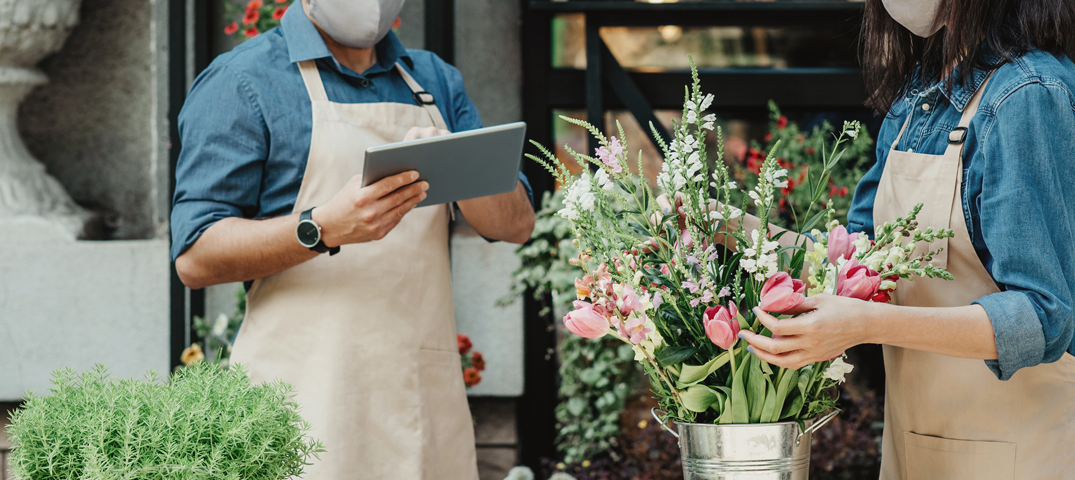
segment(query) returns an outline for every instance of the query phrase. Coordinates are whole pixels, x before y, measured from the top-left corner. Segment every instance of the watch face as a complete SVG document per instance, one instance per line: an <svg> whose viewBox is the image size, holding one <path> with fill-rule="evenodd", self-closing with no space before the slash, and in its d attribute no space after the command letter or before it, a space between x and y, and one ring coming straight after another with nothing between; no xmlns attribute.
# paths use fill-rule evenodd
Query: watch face
<svg viewBox="0 0 1075 480"><path fill-rule="evenodd" d="M300 222L297 228L297 236L300 244L308 248L314 248L320 240L320 233L317 226L313 221L305 220Z"/></svg>

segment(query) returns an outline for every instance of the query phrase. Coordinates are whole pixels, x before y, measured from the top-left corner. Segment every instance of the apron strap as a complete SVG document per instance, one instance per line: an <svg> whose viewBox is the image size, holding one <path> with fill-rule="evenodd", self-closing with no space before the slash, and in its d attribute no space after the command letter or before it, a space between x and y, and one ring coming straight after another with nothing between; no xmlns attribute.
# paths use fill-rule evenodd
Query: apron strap
<svg viewBox="0 0 1075 480"><path fill-rule="evenodd" d="M319 71L314 60L299 61L299 69L310 98L313 101L327 101L328 99Z"/></svg>
<svg viewBox="0 0 1075 480"><path fill-rule="evenodd" d="M396 68L412 92L415 102L427 112L435 125L439 128L447 130L447 126L440 112L435 103L436 100L432 94L424 90L420 85L406 70L399 61L395 63Z"/></svg>
<svg viewBox="0 0 1075 480"><path fill-rule="evenodd" d="M983 93L993 73L991 72L971 97L963 111L961 118L957 127L953 128L949 134L948 143L945 154L956 154L962 162L962 154L969 125L978 110Z"/></svg>

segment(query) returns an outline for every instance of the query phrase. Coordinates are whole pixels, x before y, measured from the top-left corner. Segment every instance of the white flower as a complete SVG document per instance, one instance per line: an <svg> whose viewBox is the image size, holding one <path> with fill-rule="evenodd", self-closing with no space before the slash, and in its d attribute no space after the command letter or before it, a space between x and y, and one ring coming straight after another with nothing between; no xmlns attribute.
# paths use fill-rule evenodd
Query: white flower
<svg viewBox="0 0 1075 480"><path fill-rule="evenodd" d="M595 175L594 178L598 185L603 189L607 191L611 191L614 187L614 183L613 183L604 169L600 169Z"/></svg>
<svg viewBox="0 0 1075 480"><path fill-rule="evenodd" d="M503 480L534 480L535 476L531 469L525 466L517 466L510 469L507 475Z"/></svg>
<svg viewBox="0 0 1075 480"><path fill-rule="evenodd" d="M686 123L694 123L697 121L698 117L697 112L693 110L691 110L687 112L685 120Z"/></svg>
<svg viewBox="0 0 1075 480"><path fill-rule="evenodd" d="M737 187L737 183L734 181L729 181L725 186L727 189L732 190L736 189Z"/></svg>
<svg viewBox="0 0 1075 480"><path fill-rule="evenodd" d="M879 287L880 290L892 290L896 288L896 282L889 280L882 280Z"/></svg>
<svg viewBox="0 0 1075 480"><path fill-rule="evenodd" d="M837 383L841 383L845 382L845 375L853 370L854 366L844 362L842 355L833 361L823 375L826 378L836 381Z"/></svg>
<svg viewBox="0 0 1075 480"><path fill-rule="evenodd" d="M699 110L703 111L708 109L712 104L714 100L714 94L707 94L703 99L700 106Z"/></svg>
<svg viewBox="0 0 1075 480"><path fill-rule="evenodd" d="M229 322L228 316L222 313L217 318L211 330L211 335L217 337L222 337L226 332Z"/></svg>
<svg viewBox="0 0 1075 480"><path fill-rule="evenodd" d="M678 173L673 177L673 182L674 190L677 191L681 190L687 182L686 178L682 174Z"/></svg>

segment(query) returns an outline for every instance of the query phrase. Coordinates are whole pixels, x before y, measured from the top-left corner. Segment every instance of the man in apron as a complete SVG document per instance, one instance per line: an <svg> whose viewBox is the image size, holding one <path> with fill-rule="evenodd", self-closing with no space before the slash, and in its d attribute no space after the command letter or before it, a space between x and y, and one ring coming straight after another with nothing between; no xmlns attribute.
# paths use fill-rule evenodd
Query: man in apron
<svg viewBox="0 0 1075 480"><path fill-rule="evenodd" d="M464 91L459 72L429 52L404 49L390 29L402 6L403 0L305 0L285 13L281 25L217 58L196 80L179 120L182 143L172 217L173 255L181 280L193 288L234 281L248 281L247 311L231 360L247 369L254 382L284 381L294 386L301 413L327 451L307 469L306 479L368 478L473 480L477 478L473 432L456 343L448 252L449 206L413 207L425 197L426 184L409 171L362 188L363 152L370 146L482 126L474 107ZM459 202L458 208L472 226L486 238L521 243L529 237L534 221L532 201L522 175L514 192Z"/></svg>

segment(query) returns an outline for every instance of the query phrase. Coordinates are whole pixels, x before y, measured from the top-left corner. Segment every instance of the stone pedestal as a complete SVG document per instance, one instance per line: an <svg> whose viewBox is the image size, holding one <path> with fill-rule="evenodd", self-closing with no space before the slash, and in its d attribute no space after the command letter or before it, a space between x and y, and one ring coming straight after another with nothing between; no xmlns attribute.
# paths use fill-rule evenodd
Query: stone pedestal
<svg viewBox="0 0 1075 480"><path fill-rule="evenodd" d="M84 226L91 215L74 203L60 184L45 172L44 168L29 152L20 138L16 123L18 105L33 88L48 81L43 73L32 68L43 57L58 50L72 29L77 23L80 0L21 0L0 3L0 238L7 237L29 241L40 228L46 237L62 236L74 239L82 235Z"/></svg>

